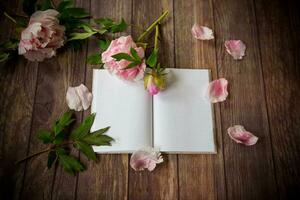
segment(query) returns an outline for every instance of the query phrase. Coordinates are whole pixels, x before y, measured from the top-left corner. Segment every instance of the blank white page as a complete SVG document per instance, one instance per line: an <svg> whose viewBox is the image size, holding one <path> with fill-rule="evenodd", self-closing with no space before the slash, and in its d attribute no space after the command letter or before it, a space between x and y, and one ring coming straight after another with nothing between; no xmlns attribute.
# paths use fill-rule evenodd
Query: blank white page
<svg viewBox="0 0 300 200"><path fill-rule="evenodd" d="M209 101L204 98L205 91L210 79L210 70L186 69L170 69L169 76L169 80L171 80L166 90L153 97L153 117L154 139L154 146L165 152L192 153L215 153L214 132L212 107Z"/></svg>
<svg viewBox="0 0 300 200"><path fill-rule="evenodd" d="M123 81L112 75L106 70L93 70L93 99L91 111L97 114L91 130L94 131L107 126L111 127L107 134L115 139L111 146L105 146L93 147L95 152L102 153L106 152L109 153L125 153L132 152L142 147L152 145L152 98L144 89L142 83L131 83L127 81Z"/></svg>

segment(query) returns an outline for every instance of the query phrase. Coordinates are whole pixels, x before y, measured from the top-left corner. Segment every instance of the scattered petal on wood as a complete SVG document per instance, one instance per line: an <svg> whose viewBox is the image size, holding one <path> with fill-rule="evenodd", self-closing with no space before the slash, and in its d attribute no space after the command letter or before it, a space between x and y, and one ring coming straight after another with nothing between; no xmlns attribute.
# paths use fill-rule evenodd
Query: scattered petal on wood
<svg viewBox="0 0 300 200"><path fill-rule="evenodd" d="M226 40L224 46L225 44L226 50L235 60L242 59L245 55L246 45L240 40Z"/></svg>
<svg viewBox="0 0 300 200"><path fill-rule="evenodd" d="M222 78L215 80L209 83L207 91L207 96L212 103L215 103L225 101L228 95L227 87L228 83L228 82L226 79Z"/></svg>
<svg viewBox="0 0 300 200"><path fill-rule="evenodd" d="M130 165L134 170L139 171L146 169L148 169L148 171L153 171L155 168L157 166L155 165L163 162L163 159L159 151L156 150L152 148L144 148L133 153L130 160Z"/></svg>
<svg viewBox="0 0 300 200"><path fill-rule="evenodd" d="M87 110L90 106L92 101L92 93L90 93L88 89L85 85L82 84L76 87L69 87L67 91L66 97L66 101L70 109L77 111Z"/></svg>
<svg viewBox="0 0 300 200"><path fill-rule="evenodd" d="M230 138L234 140L235 142L243 144L247 146L250 146L256 144L258 140L258 137L257 137L251 133L247 131L246 131L244 127L240 125L236 125L232 127L229 127L227 131Z"/></svg>
<svg viewBox="0 0 300 200"><path fill-rule="evenodd" d="M209 40L214 39L213 33L212 29L209 28L204 26L201 26L195 23L192 28L192 33L195 38L201 40Z"/></svg>

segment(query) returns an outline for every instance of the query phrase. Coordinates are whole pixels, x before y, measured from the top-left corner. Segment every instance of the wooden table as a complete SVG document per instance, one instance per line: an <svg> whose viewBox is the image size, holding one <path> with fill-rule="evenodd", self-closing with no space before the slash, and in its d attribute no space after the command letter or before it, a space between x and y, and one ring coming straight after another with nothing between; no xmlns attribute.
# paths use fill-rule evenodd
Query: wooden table
<svg viewBox="0 0 300 200"><path fill-rule="evenodd" d="M165 161L152 172L136 172L129 167L129 155L98 155L99 163L89 162L83 157L74 152L87 165L87 170L75 176L68 175L60 167L46 170L46 155L39 156L20 165L14 165L15 161L29 154L39 151L45 147L36 137L37 130L49 127L57 117L67 109L65 94L68 87L84 83L91 89L92 75L92 67L86 64L86 55L96 52L96 44L91 40L79 51L69 50L61 53L56 57L41 63L29 62L21 57L1 69L0 78L0 148L1 169L0 174L2 199L124 199L173 199L279 199L289 199L300 191L300 69L300 33L299 8L292 1L268 0L123 0L77 0L77 4L89 10L94 17L111 17L118 20L122 17L131 24L146 27L164 11L169 10L170 14L162 29L162 39L160 57L164 66L180 68L210 68L214 78L225 77L229 82L229 99L215 106L217 145L218 153L214 155L164 155ZM226 133L227 127L240 123L260 138L255 146L247 147L234 143ZM242 61L234 61L225 51L224 44L225 39L242 39L247 45L246 55ZM211 27L215 33L215 40L207 41L196 41L191 34L191 28L194 22ZM13 27L9 21L1 17L1 39L7 38L13 31ZM129 26L127 33L137 37L141 31L134 26ZM20 0L6 2L11 8L20 10ZM76 113L78 122L90 112Z"/></svg>

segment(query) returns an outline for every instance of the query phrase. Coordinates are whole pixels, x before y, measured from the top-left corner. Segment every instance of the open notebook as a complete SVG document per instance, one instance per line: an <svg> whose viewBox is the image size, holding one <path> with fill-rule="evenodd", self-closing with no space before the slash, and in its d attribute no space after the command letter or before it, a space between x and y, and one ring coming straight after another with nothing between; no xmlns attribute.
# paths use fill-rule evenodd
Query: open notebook
<svg viewBox="0 0 300 200"><path fill-rule="evenodd" d="M121 80L111 75L105 70L94 70L93 75L93 101L91 111L96 113L95 121L92 127L92 131L108 126L112 126L107 134L115 139L111 146L106 146L94 147L95 152L100 153L129 153L148 146L159 148L160 151L172 153L215 153L213 117L212 107L209 101L204 98L203 94L209 82L210 76L210 70L186 69L169 69L168 80L170 81L166 90L152 97L143 87L143 83L132 83Z"/></svg>

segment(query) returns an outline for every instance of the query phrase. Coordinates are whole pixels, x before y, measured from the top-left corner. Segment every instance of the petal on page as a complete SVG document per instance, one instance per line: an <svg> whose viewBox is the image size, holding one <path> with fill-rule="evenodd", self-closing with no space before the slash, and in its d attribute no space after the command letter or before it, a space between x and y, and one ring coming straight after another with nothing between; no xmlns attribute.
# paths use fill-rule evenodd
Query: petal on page
<svg viewBox="0 0 300 200"><path fill-rule="evenodd" d="M226 48L226 50L235 60L242 59L245 55L246 45L240 40L226 40L224 44Z"/></svg>
<svg viewBox="0 0 300 200"><path fill-rule="evenodd" d="M209 99L212 103L215 103L225 101L228 95L228 94L227 88L228 82L226 79L222 78L215 80L209 83L207 91L207 95Z"/></svg>
<svg viewBox="0 0 300 200"><path fill-rule="evenodd" d="M153 171L155 168L157 166L155 165L163 162L163 159L159 151L156 150L152 148L143 148L133 153L130 159L130 166L136 171L140 171L146 169L148 169L148 171Z"/></svg>
<svg viewBox="0 0 300 200"><path fill-rule="evenodd" d="M195 23L192 28L192 30L191 30L193 35L196 39L203 40L209 40L214 39L213 33L212 29L209 28L204 26L201 26Z"/></svg>
<svg viewBox="0 0 300 200"><path fill-rule="evenodd" d="M247 131L246 131L244 127L240 125L236 125L232 127L229 127L227 131L230 138L234 140L236 143L240 143L246 145L246 146L250 146L256 144L258 140L258 137Z"/></svg>
<svg viewBox="0 0 300 200"><path fill-rule="evenodd" d="M85 85L82 84L76 87L69 87L67 91L66 97L66 101L70 109L77 111L87 110L90 106L92 102L92 93L90 93L88 89Z"/></svg>

